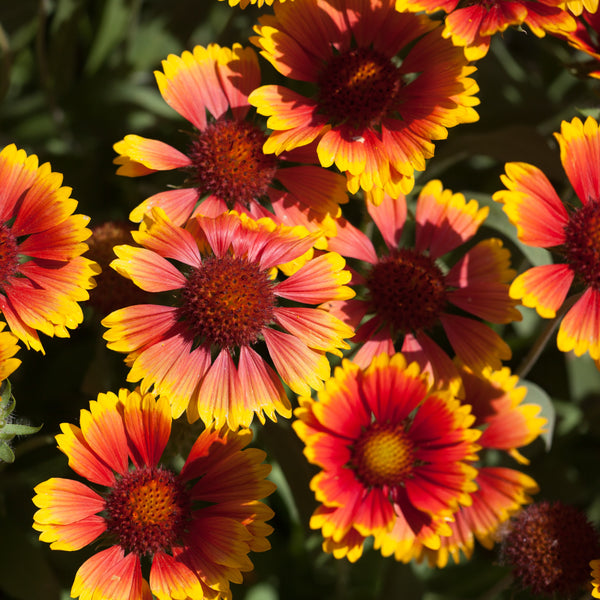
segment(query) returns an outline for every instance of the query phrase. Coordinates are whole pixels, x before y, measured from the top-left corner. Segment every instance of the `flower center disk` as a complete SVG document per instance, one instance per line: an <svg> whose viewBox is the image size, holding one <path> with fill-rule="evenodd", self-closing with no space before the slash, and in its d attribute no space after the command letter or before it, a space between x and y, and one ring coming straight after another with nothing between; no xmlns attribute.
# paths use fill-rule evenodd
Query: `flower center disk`
<svg viewBox="0 0 600 600"><path fill-rule="evenodd" d="M595 289L600 289L600 204L596 202L590 202L570 215L569 221L565 228L565 251L567 260L585 284Z"/></svg>
<svg viewBox="0 0 600 600"><path fill-rule="evenodd" d="M266 273L260 270L257 264L241 258L225 257L210 257L204 260L202 266L191 273L182 294L181 315L194 335L202 341L224 348L232 348L255 343L263 327L272 320L275 301L271 283Z"/></svg>
<svg viewBox="0 0 600 600"><path fill-rule="evenodd" d="M140 556L167 549L176 542L182 533L190 512L190 501L187 493L171 472L157 467L146 467L128 472L114 486L106 501L108 531L117 537L120 545L128 551L134 552Z"/></svg>
<svg viewBox="0 0 600 600"><path fill-rule="evenodd" d="M400 485L411 474L414 463L415 448L401 425L394 425L374 423L364 430L354 446L352 453L352 464L355 468L357 477L368 486L375 487L389 486L391 487Z"/></svg>
<svg viewBox="0 0 600 600"><path fill-rule="evenodd" d="M373 267L367 279L367 286L372 309L396 332L406 332L429 328L435 324L446 304L446 289L442 272L429 257L409 249L403 249L384 258Z"/></svg>
<svg viewBox="0 0 600 600"><path fill-rule="evenodd" d="M230 209L236 201L247 206L251 201L264 195L272 181L277 169L277 158L272 155L265 155L262 150L266 137L264 133L252 124L244 121L235 121L223 120L208 125L191 145L190 154L193 166L192 180L202 193L210 193L227 202Z"/></svg>
<svg viewBox="0 0 600 600"><path fill-rule="evenodd" d="M4 225L0 225L0 287L7 282L8 278L12 276L17 272L19 261L18 262L17 241L9 228Z"/></svg>
<svg viewBox="0 0 600 600"><path fill-rule="evenodd" d="M332 58L325 67L318 78L319 93L318 102L321 111L335 124L346 123L357 130L369 125L379 123L382 118L395 108L398 102L398 94L403 83L397 69L389 58L371 49L360 48L344 52Z"/></svg>

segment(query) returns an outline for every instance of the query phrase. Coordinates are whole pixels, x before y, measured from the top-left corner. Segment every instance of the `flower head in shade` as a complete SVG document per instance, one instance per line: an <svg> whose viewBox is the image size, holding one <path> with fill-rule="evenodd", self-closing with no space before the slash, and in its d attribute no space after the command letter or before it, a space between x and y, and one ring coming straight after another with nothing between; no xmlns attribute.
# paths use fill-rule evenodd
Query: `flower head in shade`
<svg viewBox="0 0 600 600"><path fill-rule="evenodd" d="M467 64L463 51L441 37L442 27L423 15L401 14L394 9L394 0L355 2L348 0L310 0L306 2L290 2L274 7L275 15L261 17L255 29L258 35L250 40L260 48L261 54L286 78L302 82L306 95L281 85L265 85L252 92L249 98L260 114L268 116L267 126L273 130L264 146L265 152L279 154L318 140L317 153L323 167L334 165L347 175L349 191L383 189L392 195L409 192L414 184L414 170L424 170L426 160L434 154L433 140L446 138L449 127L478 120L476 110L478 86L468 76L476 70Z"/></svg>
<svg viewBox="0 0 600 600"><path fill-rule="evenodd" d="M253 569L247 553L270 548L266 537L272 530L266 523L273 512L259 500L273 492L275 486L264 479L271 468L263 463L265 453L257 449L244 449L252 439L252 432L206 429L197 439L179 473L159 463L172 429L170 409L167 399L121 389L118 394L100 394L80 416L81 428L64 423L57 438L59 448L68 456L70 468L94 486L70 479L52 478L38 485L33 501L39 509L34 516L34 529L41 532L40 539L51 544L51 549L73 551L102 540L102 548L78 569L70 595L84 600L99 597L115 600L150 600L153 594L160 600L177 599L230 598L229 582L241 582L241 572Z"/></svg>
<svg viewBox="0 0 600 600"><path fill-rule="evenodd" d="M510 520L509 528L502 541L501 556L504 563L511 567L512 573L518 585L536 595L551 598L574 598L589 586L590 563L600 552L600 545L598 533L583 512L577 508L557 501L552 503L545 501L528 506Z"/></svg>
<svg viewBox="0 0 600 600"><path fill-rule="evenodd" d="M185 409L191 423L200 417L207 425L215 420L218 427L226 422L233 428L249 425L255 412L264 423L263 413L273 420L276 412L291 417L291 409L281 379L296 393L306 394L313 388L319 388L331 372L326 352L340 354L353 330L318 305L336 299L350 298L355 293L344 285L350 278L343 259L336 253L324 253L316 258L306 259L316 238L301 227L276 226L270 219L255 220L232 212L215 218L199 216L190 220L186 228L175 225L156 207L133 237L143 247L119 246L114 249L119 258L111 264L120 273L148 292L171 292L165 299L170 303L136 305L117 310L103 320L109 349L127 353L126 363L132 367L127 380L140 381L144 392L152 387L157 394L167 394L172 404L173 417L178 417ZM264 349L270 358L270 365L260 354Z"/></svg>
<svg viewBox="0 0 600 600"><path fill-rule="evenodd" d="M133 177L175 169L183 170L187 177L182 187L161 192L147 199L131 213L131 219L140 223L145 212L154 206L161 206L174 223L183 224L192 214L200 201L202 214L215 216L231 208L258 216L270 216L288 224L298 224L327 227L339 212L339 204L347 201L344 178L313 164L316 160L314 150L286 153L278 157L264 154L262 149L266 135L249 114L248 94L260 84L260 71L256 54L253 49L235 43L231 49L212 44L207 47L196 46L192 52L186 51L180 56L172 55L162 62L163 70L155 72L160 92L167 103L194 126L195 131L190 134L187 149L182 152L163 142L130 134L113 146L119 155L114 162L119 165L118 174ZM264 205L270 205L273 212L268 212Z"/></svg>
<svg viewBox="0 0 600 600"><path fill-rule="evenodd" d="M555 134L560 146L561 161L576 195L574 201L564 204L543 172L534 166L524 163L508 163L502 181L507 189L495 193L494 199L504 204L504 210L516 228L520 241L529 246L548 248L556 254L557 263L532 267L516 277L510 288L511 296L522 301L525 306L533 307L542 318L555 318L559 309L566 313L560 324L557 339L558 349L564 352L572 351L578 356L588 352L594 360L600 359L600 174L597 165L600 154L600 135L598 123L590 117L583 123L578 117L569 122L563 121L560 133Z"/></svg>
<svg viewBox="0 0 600 600"><path fill-rule="evenodd" d="M70 197L71 188L62 186L62 175L51 171L50 163L39 165L37 155L28 155L11 144L0 151L0 179L2 183L0 191L0 310L10 329L28 348L43 351L38 331L50 336L69 337L68 329L75 329L83 321L83 313L78 303L88 299L88 290L94 286L93 276L99 272L98 264L81 256L89 247L84 243L91 231L85 227L90 217L72 214L78 203Z"/></svg>
<svg viewBox="0 0 600 600"><path fill-rule="evenodd" d="M476 459L478 431L472 428L474 418L467 405L463 405L447 391L433 391L416 363L408 365L401 353L390 357L382 353L365 370L345 359L318 394L318 400L302 396L293 427L306 446L304 453L308 460L322 469L312 480L311 487L320 505L311 519L311 527L321 529L325 540L324 549L338 557L345 556L355 561L361 554L365 537L383 535L395 528L402 529L406 535L399 542L408 551L417 537L430 547L440 547L440 534L447 535L447 521L462 505L470 503L470 493L475 490L474 479L477 471L470 463Z"/></svg>
<svg viewBox="0 0 600 600"><path fill-rule="evenodd" d="M97 262L102 267L102 272L96 279L96 286L90 293L89 304L95 308L102 318L112 311L125 306L144 302L148 300L149 294L143 291L131 281L122 277L108 266L116 257L113 251L114 245L133 244L131 233L134 227L131 223L123 221L107 221L92 228L92 234L87 242L89 246L88 256Z"/></svg>
<svg viewBox="0 0 600 600"><path fill-rule="evenodd" d="M555 34L574 30L576 25L572 16L566 11L562 0L489 0L483 2L460 2L460 0L396 0L396 8L400 11L420 12L424 11L429 14L441 11L446 13L443 37L450 38L455 45L464 48L466 58L472 62L485 56L488 52L492 36L505 30L509 27L526 25L538 37L543 37L547 32Z"/></svg>
<svg viewBox="0 0 600 600"><path fill-rule="evenodd" d="M382 235L386 248L380 255L366 235L345 221L339 223L337 236L329 241L330 249L365 263L352 279L357 293L356 299L330 304L330 310L358 329L353 341L359 345L353 361L364 367L379 353L393 354L396 348L432 372L436 379L448 381L456 376L456 370L450 358L431 338L440 325L458 357L470 367L480 370L489 365L500 369L502 359L510 358L510 350L500 336L478 318L495 323L507 323L521 318L508 294L508 283L514 276L514 271L509 268L510 256L499 239L484 239L456 259L457 249L472 238L487 215L487 208L480 208L475 200L467 202L462 194L454 194L436 180L425 185L417 199L415 240L413 245L405 246L401 241L407 210L404 195L394 199L386 195L379 206L368 203L369 212ZM442 258L453 252L453 264L442 264Z"/></svg>
<svg viewBox="0 0 600 600"><path fill-rule="evenodd" d="M501 466L486 466L485 450L491 449L505 451L522 464L527 464L528 460L519 453L518 449L529 444L543 432L547 420L540 416L540 407L535 404L524 403L526 387L517 387L518 377L511 374L507 367L495 372L489 368L478 374L463 366L458 367L463 386L459 394L463 403L470 405L475 421L473 426L483 431L477 443L483 448L476 479L477 489L471 494L472 504L462 507L454 516L454 521L450 523L451 535L441 538L440 549L427 548L417 540L415 544L415 556L418 561L426 558L431 566L445 567L450 557L458 564L461 552L468 558L472 557L476 539L487 549L491 549L497 540L497 533L501 525L531 500L531 494L538 492L538 486L532 478L518 470ZM388 535L387 546L393 548L394 537Z"/></svg>

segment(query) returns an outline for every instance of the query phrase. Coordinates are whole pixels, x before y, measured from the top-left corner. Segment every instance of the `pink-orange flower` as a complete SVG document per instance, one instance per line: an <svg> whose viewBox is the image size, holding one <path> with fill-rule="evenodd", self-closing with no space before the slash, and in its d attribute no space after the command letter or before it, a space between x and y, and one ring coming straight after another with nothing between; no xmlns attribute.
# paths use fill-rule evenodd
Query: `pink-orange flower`
<svg viewBox="0 0 600 600"><path fill-rule="evenodd" d="M310 235L305 229L276 226L269 218L255 221L243 214L227 213L215 218L199 216L190 220L186 228L174 225L160 209L154 208L133 238L143 247L119 246L114 249L118 258L111 266L144 290L153 293L169 292L167 303L136 305L117 310L103 320L109 348L128 354L126 361L131 368L127 380L140 382L143 393L152 387L157 394L167 394L172 404L173 417L178 417L185 409L191 423L200 417L207 425L215 421L218 427L226 422L233 428L249 425L255 413L264 422L263 413L273 420L276 412L289 417L292 409L280 379L296 393L306 393L321 386L331 371L326 352L341 354L340 349L349 347L344 340L354 334L352 329L317 305L333 300L352 297L355 292L343 285L350 280L350 273L343 270L345 262L337 253L325 253L307 260L318 233ZM259 353L266 349L274 370Z"/></svg>
<svg viewBox="0 0 600 600"><path fill-rule="evenodd" d="M59 448L68 456L70 467L94 487L73 479L52 478L36 486L33 501L39 509L34 516L34 529L41 532L40 539L51 544L51 549L73 551L101 541L100 549L78 569L70 595L85 600L108 598L115 600L151 600L153 594L160 600L183 598L190 600L230 598L229 581L241 583L241 572L254 568L247 553L269 549L267 538L272 529L266 522L273 512L259 500L273 492L276 487L265 479L271 468L263 463L266 453L257 449L244 449L252 439L252 431L204 430L197 439L179 473L159 463L171 433L171 416L168 399L121 389L118 394L99 394L88 410L81 410L79 427L64 422L57 438ZM149 577L144 571L149 565Z"/></svg>
<svg viewBox="0 0 600 600"><path fill-rule="evenodd" d="M84 242L92 232L85 227L90 217L72 214L78 203L70 197L71 188L62 186L62 175L51 171L50 163L39 165L37 155L28 155L11 144L0 151L0 179L2 183L0 194L0 310L12 332L29 348L44 351L37 331L50 336L69 337L68 329L75 329L83 321L83 313L78 303L89 298L87 290L94 286L93 276L99 272L98 264L81 256L88 248Z"/></svg>
<svg viewBox="0 0 600 600"><path fill-rule="evenodd" d="M179 169L188 174L183 187L160 192L147 199L131 213L131 219L138 222L151 207L159 205L176 224L184 224L201 202L201 214L216 216L229 209L252 213L255 217L268 216L290 225L300 224L316 228L326 222L323 227L332 226L331 219L339 213L339 204L347 201L344 178L313 164L317 160L314 151L297 151L276 157L264 154L262 149L266 136L249 114L248 94L260 84L260 71L256 54L253 49L234 44L231 49L212 44L205 48L197 45L192 52L186 51L180 56L172 55L162 62L163 72L155 72L160 91L165 101L196 128L190 135L187 149L182 152L163 142L130 134L113 146L119 155L114 162L119 165L118 174L134 177L165 170ZM264 205L269 205L274 213L269 212Z"/></svg>
<svg viewBox="0 0 600 600"><path fill-rule="evenodd" d="M458 0L396 0L396 8L400 11L420 12L424 11L429 14L441 11L446 13L443 37L450 38L456 46L464 47L465 54L468 60L475 61L485 56L488 52L492 36L505 30L510 26L526 25L537 37L543 37L547 31L554 34L575 30L575 20L564 8L564 0L487 0L483 2L471 2L463 3Z"/></svg>
<svg viewBox="0 0 600 600"><path fill-rule="evenodd" d="M486 548L491 549L497 540L497 529L526 504L532 501L531 494L538 492L538 486L532 478L521 471L501 466L486 466L484 455L478 465L477 490L471 494L472 504L462 507L454 516L454 521L450 523L451 535L441 538L440 549L427 548L417 540L414 547L415 557L419 561L426 558L431 566L445 567L450 556L459 564L461 551L468 559L472 556L476 539ZM482 429L482 434L478 441L483 450L489 449L505 451L524 465L529 461L519 453L518 449L529 444L543 432L547 420L539 415L540 409L539 405L523 403L526 393L526 387L517 387L518 377L511 374L507 367L497 371L486 369L480 374L476 374L462 365L460 372L463 387L460 394L463 403L470 405L475 421L473 426ZM392 549L394 540L388 535L387 544Z"/></svg>
<svg viewBox="0 0 600 600"><path fill-rule="evenodd" d="M519 239L526 245L552 249L560 261L553 264L532 267L519 275L510 286L511 297L521 299L525 306L532 307L544 318L554 318L565 303L570 292L574 293L569 302L575 301L561 321L557 338L558 349L564 352L572 351L578 356L588 352L594 360L600 359L600 176L598 168L600 153L600 135L598 123L589 116L584 123L578 118L562 123L560 133L554 133L560 145L561 161L577 197L575 202L565 205L541 170L527 163L508 163L502 181L507 188L494 194L494 199L504 204L504 210L517 229Z"/></svg>
<svg viewBox="0 0 600 600"><path fill-rule="evenodd" d="M265 152L278 154L318 141L317 150L320 162L325 168L334 165L347 175L349 191L383 189L392 195L409 192L414 184L414 170L424 170L426 160L434 154L433 140L447 138L448 128L459 124L476 121L477 85L468 76L476 70L467 64L463 51L441 36L442 27L423 15L402 14L394 10L394 0L354 2L347 0L311 0L303 2L289 2L274 7L275 16L263 16L255 30L259 35L250 40L261 49L261 53L284 77L302 82L306 95L282 85L265 85L252 92L249 98L260 114L268 116L267 126L273 130L264 146Z"/></svg>
<svg viewBox="0 0 600 600"><path fill-rule="evenodd" d="M463 405L447 391L433 390L415 362L408 365L401 353L390 357L382 353L364 370L346 359L318 394L318 400L302 396L293 427L306 446L305 453L308 460L322 469L312 480L311 487L320 505L311 518L311 527L321 530L325 539L324 548L338 557L347 556L352 562L361 555L365 538L372 535L377 539L391 531L402 531L403 535L397 544L409 552L417 538L430 548L439 548L441 535L449 535L447 522L461 505L470 503L470 493L476 489L473 480L477 471L470 463L476 459L478 431L472 428L474 418L468 405Z"/></svg>
<svg viewBox="0 0 600 600"><path fill-rule="evenodd" d="M387 250L380 255L366 235L344 220L339 223L337 236L330 240L329 247L342 255L363 261L367 266L354 274L352 283L357 291L357 299L331 303L330 309L358 330L353 340L359 347L353 360L365 368L378 353L394 354L396 346L411 360L417 360L422 368L432 371L437 380L448 381L456 377L456 370L450 358L431 337L435 329L441 326L451 346L463 362L478 371L489 365L500 369L502 359L510 359L510 349L500 336L478 318L495 323L506 323L521 318L508 294L508 284L515 272L509 267L510 255L499 239L488 239L481 241L457 259L455 251L472 238L488 214L487 208L480 208L475 200L467 202L463 195L443 189L440 181L428 182L417 199L415 244L406 248L400 241L407 216L406 201L403 195L396 199L386 196L379 206L368 203L369 212L382 236ZM451 252L453 264L441 265L442 258Z"/></svg>

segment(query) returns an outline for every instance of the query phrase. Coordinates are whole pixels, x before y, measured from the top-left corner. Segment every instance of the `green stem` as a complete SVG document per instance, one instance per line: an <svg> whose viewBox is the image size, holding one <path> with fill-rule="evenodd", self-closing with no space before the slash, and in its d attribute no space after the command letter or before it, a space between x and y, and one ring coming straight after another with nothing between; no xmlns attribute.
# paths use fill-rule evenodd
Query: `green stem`
<svg viewBox="0 0 600 600"><path fill-rule="evenodd" d="M521 362L515 373L521 378L524 378L535 364L537 360L545 348L550 338L558 325L566 313L580 297L582 294L576 294L566 299L554 318L547 323L537 339Z"/></svg>

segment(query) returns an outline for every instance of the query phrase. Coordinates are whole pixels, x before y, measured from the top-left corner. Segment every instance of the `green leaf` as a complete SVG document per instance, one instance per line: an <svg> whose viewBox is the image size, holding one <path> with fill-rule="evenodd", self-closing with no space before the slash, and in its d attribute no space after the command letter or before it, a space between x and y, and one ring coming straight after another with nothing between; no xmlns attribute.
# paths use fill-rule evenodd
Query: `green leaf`
<svg viewBox="0 0 600 600"><path fill-rule="evenodd" d="M541 407L541 416L547 419L546 431L539 436L543 439L546 447L546 451L550 451L552 444L553 435L556 421L556 412L553 402L548 394L539 386L531 381L521 380L518 384L527 388L527 394L525 398L525 402L531 404L536 404Z"/></svg>
<svg viewBox="0 0 600 600"><path fill-rule="evenodd" d="M9 424L2 428L2 434L8 434L13 436L18 435L30 435L36 433L40 431L43 425L37 426L38 427L22 424L18 424Z"/></svg>
<svg viewBox="0 0 600 600"><path fill-rule="evenodd" d="M88 74L93 74L100 68L107 58L124 39L130 20L130 9L124 0L107 0L104 5L101 21L86 64L85 69Z"/></svg>
<svg viewBox="0 0 600 600"><path fill-rule="evenodd" d="M15 459L14 453L7 443L0 442L0 462L13 463Z"/></svg>

